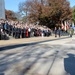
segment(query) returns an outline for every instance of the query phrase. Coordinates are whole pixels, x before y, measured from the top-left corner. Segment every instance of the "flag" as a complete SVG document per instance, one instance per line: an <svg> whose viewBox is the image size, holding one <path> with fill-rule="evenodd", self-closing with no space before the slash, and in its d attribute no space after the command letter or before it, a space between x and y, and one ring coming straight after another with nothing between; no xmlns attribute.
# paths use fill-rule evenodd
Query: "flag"
<svg viewBox="0 0 75 75"><path fill-rule="evenodd" d="M62 22L61 27L61 29L64 30L64 24Z"/></svg>
<svg viewBox="0 0 75 75"><path fill-rule="evenodd" d="M66 29L67 31L70 27L68 22L66 22Z"/></svg>
<svg viewBox="0 0 75 75"><path fill-rule="evenodd" d="M66 31L67 30L66 26L66 22L65 20L65 25L64 30Z"/></svg>

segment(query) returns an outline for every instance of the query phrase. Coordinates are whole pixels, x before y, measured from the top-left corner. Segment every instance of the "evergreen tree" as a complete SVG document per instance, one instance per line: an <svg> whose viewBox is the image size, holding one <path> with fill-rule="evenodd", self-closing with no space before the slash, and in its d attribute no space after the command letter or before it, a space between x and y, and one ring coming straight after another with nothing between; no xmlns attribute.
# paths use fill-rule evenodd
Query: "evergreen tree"
<svg viewBox="0 0 75 75"><path fill-rule="evenodd" d="M75 6L73 9L73 16L72 14L73 18L75 24Z"/></svg>

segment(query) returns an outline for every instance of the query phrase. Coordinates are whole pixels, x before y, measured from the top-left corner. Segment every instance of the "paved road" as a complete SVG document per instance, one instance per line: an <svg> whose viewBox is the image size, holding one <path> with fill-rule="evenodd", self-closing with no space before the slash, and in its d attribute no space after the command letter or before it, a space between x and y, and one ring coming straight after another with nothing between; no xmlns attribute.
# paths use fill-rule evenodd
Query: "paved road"
<svg viewBox="0 0 75 75"><path fill-rule="evenodd" d="M36 43L24 44L20 44L15 46L15 45L1 47L0 50L0 75L75 75L75 48L74 43L75 45L75 41L74 37L72 38L68 38L51 41L52 40L48 41L50 40L43 42Z"/></svg>

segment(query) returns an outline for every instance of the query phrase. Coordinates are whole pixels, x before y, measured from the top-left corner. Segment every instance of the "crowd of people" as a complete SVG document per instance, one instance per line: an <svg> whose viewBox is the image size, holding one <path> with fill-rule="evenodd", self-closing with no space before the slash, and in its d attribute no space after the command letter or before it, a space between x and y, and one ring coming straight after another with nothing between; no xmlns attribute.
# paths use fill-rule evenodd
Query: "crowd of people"
<svg viewBox="0 0 75 75"><path fill-rule="evenodd" d="M25 38L36 37L40 37L38 36L42 37L46 37L47 35L47 37L51 35L52 35L53 31L54 33L56 38L58 34L59 38L60 37L60 35L61 37L64 30L66 33L67 30L68 35L69 34L71 38L74 32L74 29L75 27L71 25L68 25L67 28L68 29L65 31L65 29L64 25L60 27L57 28L56 26L55 29L52 31L51 29L45 26L39 25L35 24L37 25L34 24L24 23L20 21L21 22L17 21L13 21L9 20L11 21L0 19L0 40L5 39L9 39L9 36L11 36L16 39L21 38ZM63 30L62 28L63 27Z"/></svg>
<svg viewBox="0 0 75 75"><path fill-rule="evenodd" d="M55 36L56 38L58 34L59 38L61 36L64 34L69 35L71 38L73 35L75 30L75 26L71 24L72 25L68 24L65 25L64 24L62 29L62 26L57 28L56 26L54 30Z"/></svg>
<svg viewBox="0 0 75 75"><path fill-rule="evenodd" d="M0 41L2 39L6 39L6 37L11 36L12 36L12 37L17 39L18 38L24 38L35 37L42 36L42 37L46 36L50 36L52 31L51 30L51 29L45 26L37 25L26 23L21 22L17 21L10 21L1 19L0 22Z"/></svg>

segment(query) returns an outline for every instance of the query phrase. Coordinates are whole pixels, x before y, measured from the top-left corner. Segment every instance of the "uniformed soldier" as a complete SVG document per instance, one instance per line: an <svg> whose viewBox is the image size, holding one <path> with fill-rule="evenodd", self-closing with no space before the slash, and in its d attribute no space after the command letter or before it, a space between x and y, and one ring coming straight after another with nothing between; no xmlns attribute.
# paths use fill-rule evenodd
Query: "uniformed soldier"
<svg viewBox="0 0 75 75"><path fill-rule="evenodd" d="M74 33L74 28L73 30L72 26L68 29L68 33L71 38Z"/></svg>

